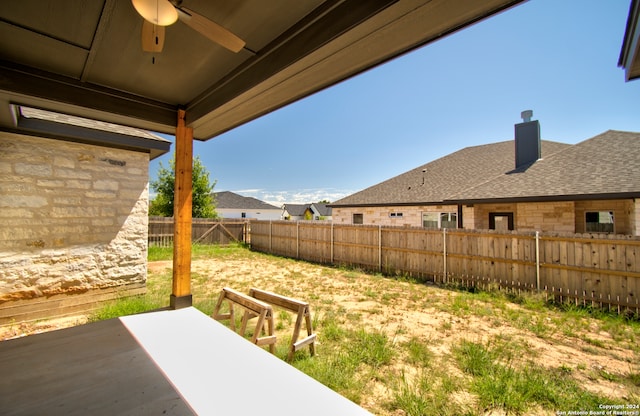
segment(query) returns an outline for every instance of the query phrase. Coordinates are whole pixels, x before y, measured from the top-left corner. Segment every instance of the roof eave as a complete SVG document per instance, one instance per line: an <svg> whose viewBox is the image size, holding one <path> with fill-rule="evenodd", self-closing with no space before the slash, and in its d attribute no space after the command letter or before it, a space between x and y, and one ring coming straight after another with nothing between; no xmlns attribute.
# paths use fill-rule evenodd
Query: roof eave
<svg viewBox="0 0 640 416"><path fill-rule="evenodd" d="M170 150L171 142L159 137L155 139L119 133L117 132L97 129L76 125L68 124L37 118L25 117L18 112L16 119L16 127L1 129L13 133L66 141L148 153L151 160L166 154Z"/></svg>
<svg viewBox="0 0 640 416"><path fill-rule="evenodd" d="M538 202L560 202L575 201L598 200L629 199L640 198L640 191L634 192L623 192L605 193L589 194L567 195L528 196L516 197L492 198L477 198L455 199L443 201L447 204L460 204L465 205L499 203L515 203Z"/></svg>
<svg viewBox="0 0 640 416"><path fill-rule="evenodd" d="M452 203L445 201L435 201L423 202L420 201L416 202L405 202L383 203L373 203L345 204L341 204L335 203L331 204L327 204L327 207L334 208L355 208L378 207L384 207L407 206L422 206L445 205L449 205Z"/></svg>
<svg viewBox="0 0 640 416"><path fill-rule="evenodd" d="M630 5L628 17L620 55L618 62L618 66L624 69L625 73L625 80L628 81L635 79L640 78L640 0L633 0Z"/></svg>

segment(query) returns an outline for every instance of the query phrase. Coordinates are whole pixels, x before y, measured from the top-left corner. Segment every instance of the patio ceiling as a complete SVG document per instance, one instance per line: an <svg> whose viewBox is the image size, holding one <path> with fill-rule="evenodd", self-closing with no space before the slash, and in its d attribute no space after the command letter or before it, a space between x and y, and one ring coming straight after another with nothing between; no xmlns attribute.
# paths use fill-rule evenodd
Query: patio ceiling
<svg viewBox="0 0 640 416"><path fill-rule="evenodd" d="M624 36L623 43L618 65L624 69L625 73L625 80L628 81L640 78L640 0L632 0L631 3Z"/></svg>
<svg viewBox="0 0 640 416"><path fill-rule="evenodd" d="M140 36L143 20L128 0L22 0L4 2L0 8L0 129L18 130L12 104L24 105L169 134L175 133L178 109L186 110L186 126L194 128L194 139L207 140L258 117L517 4L523 0L293 0L185 0L182 5L222 25L246 41L246 47L236 54L214 43L181 22L167 27L164 49L161 53L142 52Z"/></svg>

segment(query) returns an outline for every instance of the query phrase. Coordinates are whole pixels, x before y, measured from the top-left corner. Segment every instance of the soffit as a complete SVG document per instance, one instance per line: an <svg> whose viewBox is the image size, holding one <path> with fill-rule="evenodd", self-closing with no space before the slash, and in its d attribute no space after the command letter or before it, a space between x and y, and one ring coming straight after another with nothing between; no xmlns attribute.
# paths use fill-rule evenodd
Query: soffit
<svg viewBox="0 0 640 416"><path fill-rule="evenodd" d="M240 0L234 1L184 0L183 5L226 27L246 41L246 48L235 54L210 41L181 22L167 27L164 51L154 54L142 51L140 39L142 20L128 0L23 0L3 3L0 9L0 127L15 127L15 118L11 116L10 104L21 104L53 111L170 134L175 131L177 109L186 109L188 125L194 128L194 137L205 140L432 41L516 4L522 0L371 0L364 2L357 0Z"/></svg>

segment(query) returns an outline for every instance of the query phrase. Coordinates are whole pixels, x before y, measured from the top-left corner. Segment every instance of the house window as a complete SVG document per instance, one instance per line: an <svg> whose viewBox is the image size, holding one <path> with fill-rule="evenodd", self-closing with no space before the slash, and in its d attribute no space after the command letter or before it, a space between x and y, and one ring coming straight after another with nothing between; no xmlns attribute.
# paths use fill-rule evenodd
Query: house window
<svg viewBox="0 0 640 416"><path fill-rule="evenodd" d="M514 230L514 218L513 213L489 213L489 228L493 230L498 230L503 231Z"/></svg>
<svg viewBox="0 0 640 416"><path fill-rule="evenodd" d="M363 214L359 213L357 214L353 214L352 221L353 219L353 224L363 224Z"/></svg>
<svg viewBox="0 0 640 416"><path fill-rule="evenodd" d="M434 229L443 228L457 228L457 213L440 213L428 212L422 214L422 220L424 228Z"/></svg>
<svg viewBox="0 0 640 416"><path fill-rule="evenodd" d="M401 218L403 217L403 213L401 212L391 212L389 215L390 217L395 218Z"/></svg>
<svg viewBox="0 0 640 416"><path fill-rule="evenodd" d="M444 228L453 229L457 228L457 213L441 213L440 216L440 228Z"/></svg>
<svg viewBox="0 0 640 416"><path fill-rule="evenodd" d="M599 211L597 212L586 212L585 215L586 223L585 232L606 233L614 233L614 216L612 211Z"/></svg>

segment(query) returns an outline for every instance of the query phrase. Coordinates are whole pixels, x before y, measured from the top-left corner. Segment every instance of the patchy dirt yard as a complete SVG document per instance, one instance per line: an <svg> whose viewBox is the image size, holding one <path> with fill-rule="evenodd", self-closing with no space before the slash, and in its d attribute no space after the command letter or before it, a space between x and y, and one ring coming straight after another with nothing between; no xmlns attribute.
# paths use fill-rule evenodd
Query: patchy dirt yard
<svg viewBox="0 0 640 416"><path fill-rule="evenodd" d="M329 319L345 328L384 334L394 352L391 363L375 370L360 371L357 376L364 379L362 391L356 394L343 393L374 413L391 415L420 414L420 410L412 412L398 404L398 395L429 372L440 371L454 382L454 392L446 396L461 411L447 414L504 414L509 412L479 404L476 391L463 386L474 381L463 369L458 359L460 348L465 342L483 346L488 350L501 352L496 359L506 366L514 366L537 371L545 368L552 376L572 378L585 391L618 403L640 404L640 323L609 317L595 318L579 308L561 310L545 306L545 300L534 296L512 297L483 293L470 293L402 279L395 279L352 270L328 267L245 251L244 255L220 255L213 259L197 259L192 262L194 305L210 314L222 287L227 286L246 293L251 286L310 302L319 342L317 349L320 357L328 346ZM87 317L74 317L60 320L2 328L0 335L2 339L84 323ZM149 291L168 300L172 264L169 260L149 263ZM571 408L555 408L551 405L533 405L522 414L554 414L561 411L590 411L577 404ZM410 358L409 346L417 343L424 346L430 362L423 365ZM281 313L276 315L279 337L289 335L292 327L291 316ZM443 384L445 379L441 378L434 383Z"/></svg>

